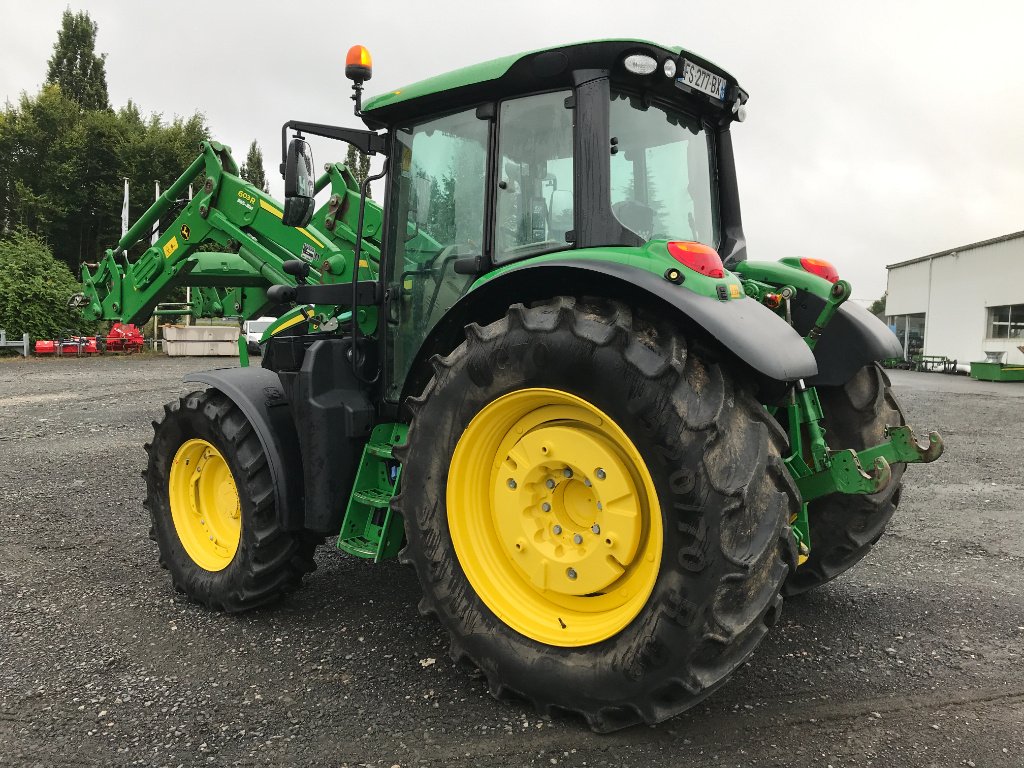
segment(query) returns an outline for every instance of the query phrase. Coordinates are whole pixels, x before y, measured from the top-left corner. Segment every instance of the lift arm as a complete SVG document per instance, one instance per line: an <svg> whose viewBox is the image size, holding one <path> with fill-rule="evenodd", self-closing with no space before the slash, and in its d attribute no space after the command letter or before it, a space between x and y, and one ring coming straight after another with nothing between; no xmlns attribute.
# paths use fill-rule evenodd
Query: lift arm
<svg viewBox="0 0 1024 768"><path fill-rule="evenodd" d="M295 278L283 269L283 262L298 258L310 264L309 285L351 282L359 188L350 170L341 164L330 165L316 184L317 192L331 185L332 195L307 228L291 228L282 223L282 206L274 198L240 178L229 148L217 142L203 141L200 155L189 167L133 225L97 265L82 267L83 292L75 300L86 318L141 323L155 312L158 304L180 285L194 288L188 312L196 317L232 316L247 319L261 315L273 303L265 293L271 285L295 285ZM375 279L378 272L381 222L381 208L367 204L359 279ZM127 252L170 214L174 216L156 242L134 261L127 259ZM189 185L204 180L194 198L175 213ZM201 251L198 247L213 244L226 252Z"/></svg>

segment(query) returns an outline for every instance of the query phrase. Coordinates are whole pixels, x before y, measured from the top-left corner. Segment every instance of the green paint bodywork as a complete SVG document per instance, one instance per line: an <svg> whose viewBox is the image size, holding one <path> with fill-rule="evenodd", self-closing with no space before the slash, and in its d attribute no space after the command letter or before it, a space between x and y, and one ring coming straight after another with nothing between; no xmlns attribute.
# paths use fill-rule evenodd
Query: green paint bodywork
<svg viewBox="0 0 1024 768"><path fill-rule="evenodd" d="M744 280L749 279L778 287L789 285L797 289L807 291L823 298L827 298L831 290L833 284L823 278L812 274L797 266L778 262L743 261L732 267Z"/></svg>
<svg viewBox="0 0 1024 768"><path fill-rule="evenodd" d="M342 164L333 164L317 182L318 191L330 186L333 194L305 229L285 226L281 220L282 204L241 178L228 146L208 141L202 143L202 153L128 231L114 249L108 250L93 272L86 264L82 268L84 313L85 318L143 322L175 287L193 287L192 303L184 311L194 317L237 317L244 321L263 315L270 306L265 291L273 284L294 285L296 280L281 269L285 260L304 258L312 264L308 283L335 283L351 281L359 189L350 171ZM379 270L382 209L368 200L365 211L364 237L358 279L377 279ZM203 175L206 182L170 223L161 220L162 236L133 261L127 262L124 253L141 241ZM377 309L368 307L359 320L365 334L376 329ZM238 247L238 253L200 251L197 247L211 243L223 248ZM323 322L329 320L334 307L317 308Z"/></svg>
<svg viewBox="0 0 1024 768"><path fill-rule="evenodd" d="M689 290L701 295L718 299L717 286L722 285L738 288L739 296L733 296L733 292L727 292L730 301L745 298L741 279L727 270L721 278L710 277L683 265L671 256L666 246L667 240L653 240L641 247L600 247L559 251L514 262L498 268L481 277L472 284L470 292L513 271L551 262L570 262L600 261L622 264L649 272L663 278L667 270L674 269L681 273L684 281L678 286L679 290Z"/></svg>

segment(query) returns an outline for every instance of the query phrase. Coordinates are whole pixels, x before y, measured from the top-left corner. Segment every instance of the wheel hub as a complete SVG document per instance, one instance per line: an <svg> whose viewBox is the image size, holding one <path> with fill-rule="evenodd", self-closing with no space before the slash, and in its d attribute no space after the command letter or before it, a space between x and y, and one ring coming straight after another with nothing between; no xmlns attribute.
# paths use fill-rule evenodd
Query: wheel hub
<svg viewBox="0 0 1024 768"><path fill-rule="evenodd" d="M209 571L219 571L226 567L234 557L240 540L241 520L240 498L230 469L220 451L206 440L192 439L183 443L173 458L168 480L168 494L173 523L184 550L196 564Z"/></svg>
<svg viewBox="0 0 1024 768"><path fill-rule="evenodd" d="M608 438L577 426L549 426L530 431L513 445L495 479L493 498L496 523L515 564L535 588L576 596L601 592L619 578L632 561L641 540L640 499L628 471ZM596 469L603 469L604 479L596 479Z"/></svg>
<svg viewBox="0 0 1024 768"><path fill-rule="evenodd" d="M663 539L661 512L653 482L642 456L622 429L599 409L576 395L552 389L532 388L505 394L482 408L467 427L456 446L449 469L446 495L449 530L456 556L475 592L499 619L520 633L544 644L572 647L597 643L619 632L640 612L654 588L660 567Z"/></svg>

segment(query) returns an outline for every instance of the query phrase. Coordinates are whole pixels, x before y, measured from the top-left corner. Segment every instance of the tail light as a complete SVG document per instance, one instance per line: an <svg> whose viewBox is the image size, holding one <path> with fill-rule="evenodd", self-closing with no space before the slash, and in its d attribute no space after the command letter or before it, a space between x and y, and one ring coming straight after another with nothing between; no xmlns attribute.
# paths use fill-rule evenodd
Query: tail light
<svg viewBox="0 0 1024 768"><path fill-rule="evenodd" d="M834 265L827 261L813 258L800 258L800 264L803 269L808 272L814 274L827 280L831 283L836 283L839 279L839 275L837 270Z"/></svg>
<svg viewBox="0 0 1024 768"><path fill-rule="evenodd" d="M670 255L681 264L697 272L713 278L724 278L724 268L720 257L715 249L701 243L688 241L671 241L666 244Z"/></svg>

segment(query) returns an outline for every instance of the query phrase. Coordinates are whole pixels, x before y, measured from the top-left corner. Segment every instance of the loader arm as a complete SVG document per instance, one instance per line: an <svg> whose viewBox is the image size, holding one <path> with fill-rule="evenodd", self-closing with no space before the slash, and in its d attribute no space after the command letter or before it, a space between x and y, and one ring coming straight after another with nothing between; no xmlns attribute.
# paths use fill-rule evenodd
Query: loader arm
<svg viewBox="0 0 1024 768"><path fill-rule="evenodd" d="M295 278L283 270L283 262L298 258L310 263L309 284L350 282L355 240L355 214L359 188L350 170L340 164L331 165L317 183L317 192L331 185L332 195L307 228L295 228L283 225L281 203L241 178L229 148L217 142L203 141L201 153L189 167L129 229L113 249L108 249L98 264L82 266L83 293L76 300L86 318L139 323L151 316L176 287L193 287L192 302L184 309L194 317L238 317L245 320L262 315L273 302L266 295L271 285L295 285ZM371 203L368 207L359 278L376 279L379 260L381 209ZM148 237L159 221L164 232L135 260L128 259L128 250ZM196 181L202 182L194 198L182 206L179 201ZM208 251L210 244L225 250Z"/></svg>

